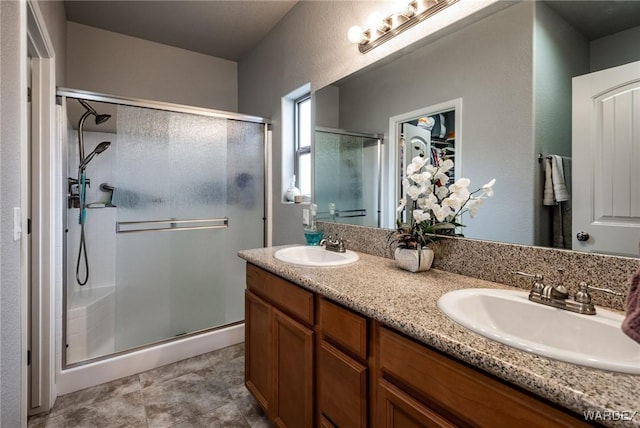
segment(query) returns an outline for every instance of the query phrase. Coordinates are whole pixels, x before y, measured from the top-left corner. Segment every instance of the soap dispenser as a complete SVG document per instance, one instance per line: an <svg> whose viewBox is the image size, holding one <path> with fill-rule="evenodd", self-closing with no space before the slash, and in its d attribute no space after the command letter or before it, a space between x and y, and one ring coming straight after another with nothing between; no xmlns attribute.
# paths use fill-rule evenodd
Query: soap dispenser
<svg viewBox="0 0 640 428"><path fill-rule="evenodd" d="M291 183L289 187L287 189L285 193L285 200L288 202L293 202L295 201L295 197L300 195L300 190L296 187L295 182L296 184L296 177L294 174L291 179Z"/></svg>
<svg viewBox="0 0 640 428"><path fill-rule="evenodd" d="M311 203L309 209L309 220L307 225L304 230L305 237L307 245L314 246L318 246L322 238L323 233L317 229L317 225L316 221L317 215L317 206L315 203Z"/></svg>

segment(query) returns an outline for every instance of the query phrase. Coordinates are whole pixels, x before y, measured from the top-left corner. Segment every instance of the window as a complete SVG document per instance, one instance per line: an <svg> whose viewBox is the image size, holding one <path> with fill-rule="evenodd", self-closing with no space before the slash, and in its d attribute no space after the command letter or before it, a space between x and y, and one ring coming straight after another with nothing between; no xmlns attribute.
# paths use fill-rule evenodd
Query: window
<svg viewBox="0 0 640 428"><path fill-rule="evenodd" d="M311 98L309 93L299 98L294 101L295 147L294 172L296 176L297 186L303 195L311 195Z"/></svg>

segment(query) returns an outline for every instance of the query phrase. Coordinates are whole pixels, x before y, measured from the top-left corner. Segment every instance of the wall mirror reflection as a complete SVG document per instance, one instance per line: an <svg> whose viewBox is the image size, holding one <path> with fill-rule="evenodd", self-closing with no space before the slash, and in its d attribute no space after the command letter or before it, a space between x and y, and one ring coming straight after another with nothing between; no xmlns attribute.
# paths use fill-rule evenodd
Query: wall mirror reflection
<svg viewBox="0 0 640 428"><path fill-rule="evenodd" d="M474 184L482 184L489 178L496 177L495 196L465 228L464 237L527 245L558 247L580 251L636 256L640 234L640 193L634 171L640 170L640 160L633 153L640 153L639 108L640 91L631 84L633 76L604 88L597 94L586 95L597 117L604 119L596 128L624 138L597 138L588 134L576 142L576 130L594 119L589 115L572 125L573 81L577 76L594 75L640 61L640 2L580 1L517 2L451 31L431 37L315 92L316 125L343 129L355 129L384 135L381 192L382 227L394 227L402 157L395 158L390 119L401 114L460 98L464 104L464 117L455 117L456 166ZM549 155L562 161L564 178L570 195L569 200L547 205L543 204L546 176L545 169ZM315 189L321 187L328 175L319 171L316 164ZM626 112L624 117L610 115L615 110ZM610 89L624 87L622 93ZM363 179L373 180L374 174Z"/></svg>
<svg viewBox="0 0 640 428"><path fill-rule="evenodd" d="M456 166L461 158L456 153L456 116L461 117L462 107L462 100L458 99L431 106L425 107L390 118L389 125L390 154L388 163L390 171L393 175L388 180L397 184L394 188L388 189L392 200L398 200L405 196L407 181L407 168L415 157L423 157L431 166L439 167L445 159L450 159ZM388 210L386 224L396 224L396 218L403 222L410 222L411 210L394 211ZM460 175L460 168L453 167L448 171L449 181L443 185L451 185ZM392 167L397 165L397 170ZM458 135L460 130L458 126Z"/></svg>

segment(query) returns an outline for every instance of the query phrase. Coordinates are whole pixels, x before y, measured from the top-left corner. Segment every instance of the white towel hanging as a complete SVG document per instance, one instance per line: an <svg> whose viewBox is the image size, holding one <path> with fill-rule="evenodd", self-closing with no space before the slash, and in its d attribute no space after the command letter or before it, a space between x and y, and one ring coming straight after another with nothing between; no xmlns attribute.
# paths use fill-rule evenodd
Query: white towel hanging
<svg viewBox="0 0 640 428"><path fill-rule="evenodd" d="M568 201L570 198L567 188L565 180L562 157L557 155L551 155L552 166L551 168L552 174L553 188L555 200L558 202Z"/></svg>
<svg viewBox="0 0 640 428"><path fill-rule="evenodd" d="M558 203L570 200L570 196L566 185L562 157L557 155L551 155L544 158L545 166L545 178L543 198L543 204L548 206L555 205Z"/></svg>
<svg viewBox="0 0 640 428"><path fill-rule="evenodd" d="M543 205L548 206L555 205L556 203L554 195L552 176L552 160L548 157L544 159L545 164L545 179L543 197Z"/></svg>

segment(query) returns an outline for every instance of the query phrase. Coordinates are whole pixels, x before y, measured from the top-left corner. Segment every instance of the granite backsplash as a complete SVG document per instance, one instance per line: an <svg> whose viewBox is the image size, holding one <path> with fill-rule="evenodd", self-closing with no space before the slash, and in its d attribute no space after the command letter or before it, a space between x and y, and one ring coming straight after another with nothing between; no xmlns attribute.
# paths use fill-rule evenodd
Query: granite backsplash
<svg viewBox="0 0 640 428"><path fill-rule="evenodd" d="M525 289L531 288L531 280L512 274L517 271L544 275L544 283L557 283L559 279L558 269L564 269L564 284L573 296L581 280L596 287L609 289L626 295L629 289L631 277L640 268L640 260L636 258L602 255L547 248L461 238L445 238L433 245L435 256L432 268ZM386 258L393 258L393 251L388 241L389 229L384 229L326 222L318 222L319 227L326 236L333 235L347 240L347 248L356 251ZM591 292L593 304L618 310L624 310L625 297L616 296L596 291Z"/></svg>

